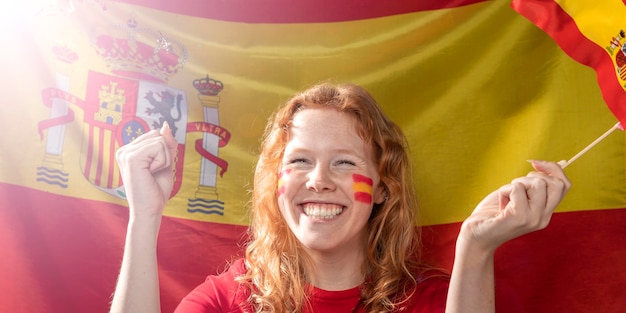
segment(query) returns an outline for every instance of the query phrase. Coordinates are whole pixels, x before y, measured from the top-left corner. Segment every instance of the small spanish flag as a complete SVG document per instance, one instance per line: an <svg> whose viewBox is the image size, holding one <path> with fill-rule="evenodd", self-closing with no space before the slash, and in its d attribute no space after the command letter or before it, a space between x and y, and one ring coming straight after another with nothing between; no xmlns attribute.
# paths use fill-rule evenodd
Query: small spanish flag
<svg viewBox="0 0 626 313"><path fill-rule="evenodd" d="M368 204L372 202L372 190L373 180L369 177L357 174L353 174L353 181L354 197L356 201L364 202Z"/></svg>
<svg viewBox="0 0 626 313"><path fill-rule="evenodd" d="M278 178L278 183L277 196L281 196L284 192L285 191L283 175L287 175L290 173L291 169L287 169L280 172Z"/></svg>

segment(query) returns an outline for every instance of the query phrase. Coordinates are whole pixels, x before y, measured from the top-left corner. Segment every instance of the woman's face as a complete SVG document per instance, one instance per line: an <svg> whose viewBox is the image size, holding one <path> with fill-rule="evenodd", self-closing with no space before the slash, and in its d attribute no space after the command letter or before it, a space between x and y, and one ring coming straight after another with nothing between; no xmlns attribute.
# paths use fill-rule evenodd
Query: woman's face
<svg viewBox="0 0 626 313"><path fill-rule="evenodd" d="M363 141L356 132L354 117L329 108L327 109L306 109L295 114L290 131L290 139L286 144L278 185L278 201L281 212L291 230L297 238L310 252L327 253L363 250L366 238L366 225L372 211L373 203L382 203L384 196L383 188L379 186L379 178L372 148Z"/></svg>

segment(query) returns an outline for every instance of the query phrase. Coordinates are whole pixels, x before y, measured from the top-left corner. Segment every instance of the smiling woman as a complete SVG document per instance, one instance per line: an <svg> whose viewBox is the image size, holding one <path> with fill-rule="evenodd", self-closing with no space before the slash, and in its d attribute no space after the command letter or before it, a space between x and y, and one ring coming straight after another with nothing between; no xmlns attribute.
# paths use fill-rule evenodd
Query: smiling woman
<svg viewBox="0 0 626 313"><path fill-rule="evenodd" d="M294 117L289 133L289 140L285 146L282 167L293 169L286 184L285 192L278 200L279 207L285 221L306 253L304 257L313 258L315 265L321 261L337 264L363 264L367 239L367 224L372 212L372 186L376 191L378 205L383 198L384 187L379 185L379 177L371 146L359 138L354 117L345 113L339 113L335 108L302 108ZM342 270L322 271L317 267L305 269L306 277L314 286L327 290L341 290L353 288L366 280L360 266L343 266ZM369 190L362 189L363 183L356 181L356 187L363 190L355 190L354 176L365 182L370 181Z"/></svg>
<svg viewBox="0 0 626 313"><path fill-rule="evenodd" d="M410 178L409 163L405 139L397 125L387 118L367 91L358 86L321 84L293 97L275 116L266 134L262 152L256 169L251 230L253 239L247 248L246 261L250 270L239 280L243 283L251 282L253 303L260 303L266 309L273 308L280 312L286 312L306 310L311 286L324 290L349 290L357 287L363 295L346 304L352 309L357 305L376 310L391 310L400 303L396 297L399 291L413 291L415 284L411 276L418 274L420 265L416 258L419 239L415 230L415 198ZM281 276L269 275L277 268L291 268ZM278 199L269 191L280 186L282 191ZM313 311L326 312L316 303L311 303ZM290 175L281 175L278 183L277 173L284 173L287 169ZM439 299L442 308L445 297L445 291ZM378 266L371 266L369 258L375 259ZM412 191L404 195L403 189ZM383 203L386 195L390 200ZM286 302L287 297L295 301Z"/></svg>
<svg viewBox="0 0 626 313"><path fill-rule="evenodd" d="M429 268L420 258L419 233L415 231L417 209L406 140L400 128L385 115L368 92L357 85L322 83L294 96L274 116L267 128L255 173L249 241L244 258L233 263L226 273L210 277L183 299L176 312L442 312L494 312L494 254L497 247L508 240L546 226L553 211L571 185L557 163L532 161L535 172L516 179L486 197L463 224L457 242L455 259L451 279ZM111 311L159 311L159 291L155 244L162 211L172 186L172 161L177 144L167 124L161 130L145 134L118 151L118 160L128 193L130 216L124 257Z"/></svg>

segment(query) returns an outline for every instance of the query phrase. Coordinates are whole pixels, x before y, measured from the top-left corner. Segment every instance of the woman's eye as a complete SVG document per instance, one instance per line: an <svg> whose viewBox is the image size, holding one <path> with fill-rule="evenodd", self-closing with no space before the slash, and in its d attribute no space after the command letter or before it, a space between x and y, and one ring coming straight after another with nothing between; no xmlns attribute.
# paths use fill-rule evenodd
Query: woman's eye
<svg viewBox="0 0 626 313"><path fill-rule="evenodd" d="M302 158L297 158L290 160L289 163L290 164L309 163L308 162L306 159Z"/></svg>
<svg viewBox="0 0 626 313"><path fill-rule="evenodd" d="M348 160L341 160L336 163L339 165L346 165L355 166L356 164L355 162Z"/></svg>

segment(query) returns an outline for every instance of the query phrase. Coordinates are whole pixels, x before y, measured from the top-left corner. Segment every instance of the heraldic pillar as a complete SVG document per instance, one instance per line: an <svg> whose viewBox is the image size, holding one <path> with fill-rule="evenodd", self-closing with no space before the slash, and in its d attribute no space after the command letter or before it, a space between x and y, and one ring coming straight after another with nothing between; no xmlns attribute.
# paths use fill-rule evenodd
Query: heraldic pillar
<svg viewBox="0 0 626 313"><path fill-rule="evenodd" d="M48 129L48 134L46 142L46 149L43 161L43 166L49 169L63 170L62 154L65 129L65 125L59 124ZM50 107L50 119L52 120L67 116L68 112L68 103L63 99L57 98L52 100L52 103ZM69 91L69 77L57 73L55 79L55 88L65 91Z"/></svg>
<svg viewBox="0 0 626 313"><path fill-rule="evenodd" d="M198 188L196 192L196 198L201 199L214 200L218 200L217 185L218 167L216 163L206 158L202 158L199 182ZM217 95L199 93L198 98L203 108L204 118L204 123L210 125L219 125L219 109L220 97ZM212 155L217 156L220 145L220 137L215 134L204 132L202 140L202 147ZM206 80L209 80L208 75Z"/></svg>
<svg viewBox="0 0 626 313"><path fill-rule="evenodd" d="M68 178L69 174L64 171L62 155L65 132L65 123L70 122L73 117L73 113L68 106L68 102L62 97L55 97L49 95L44 101L50 108L50 112L49 119L39 123L38 127L41 138L43 139L43 131L47 130L46 144L44 157L42 161L42 165L37 168L37 181L64 188L68 188ZM59 93L69 91L70 78L57 72L55 79L55 90L59 90Z"/></svg>

